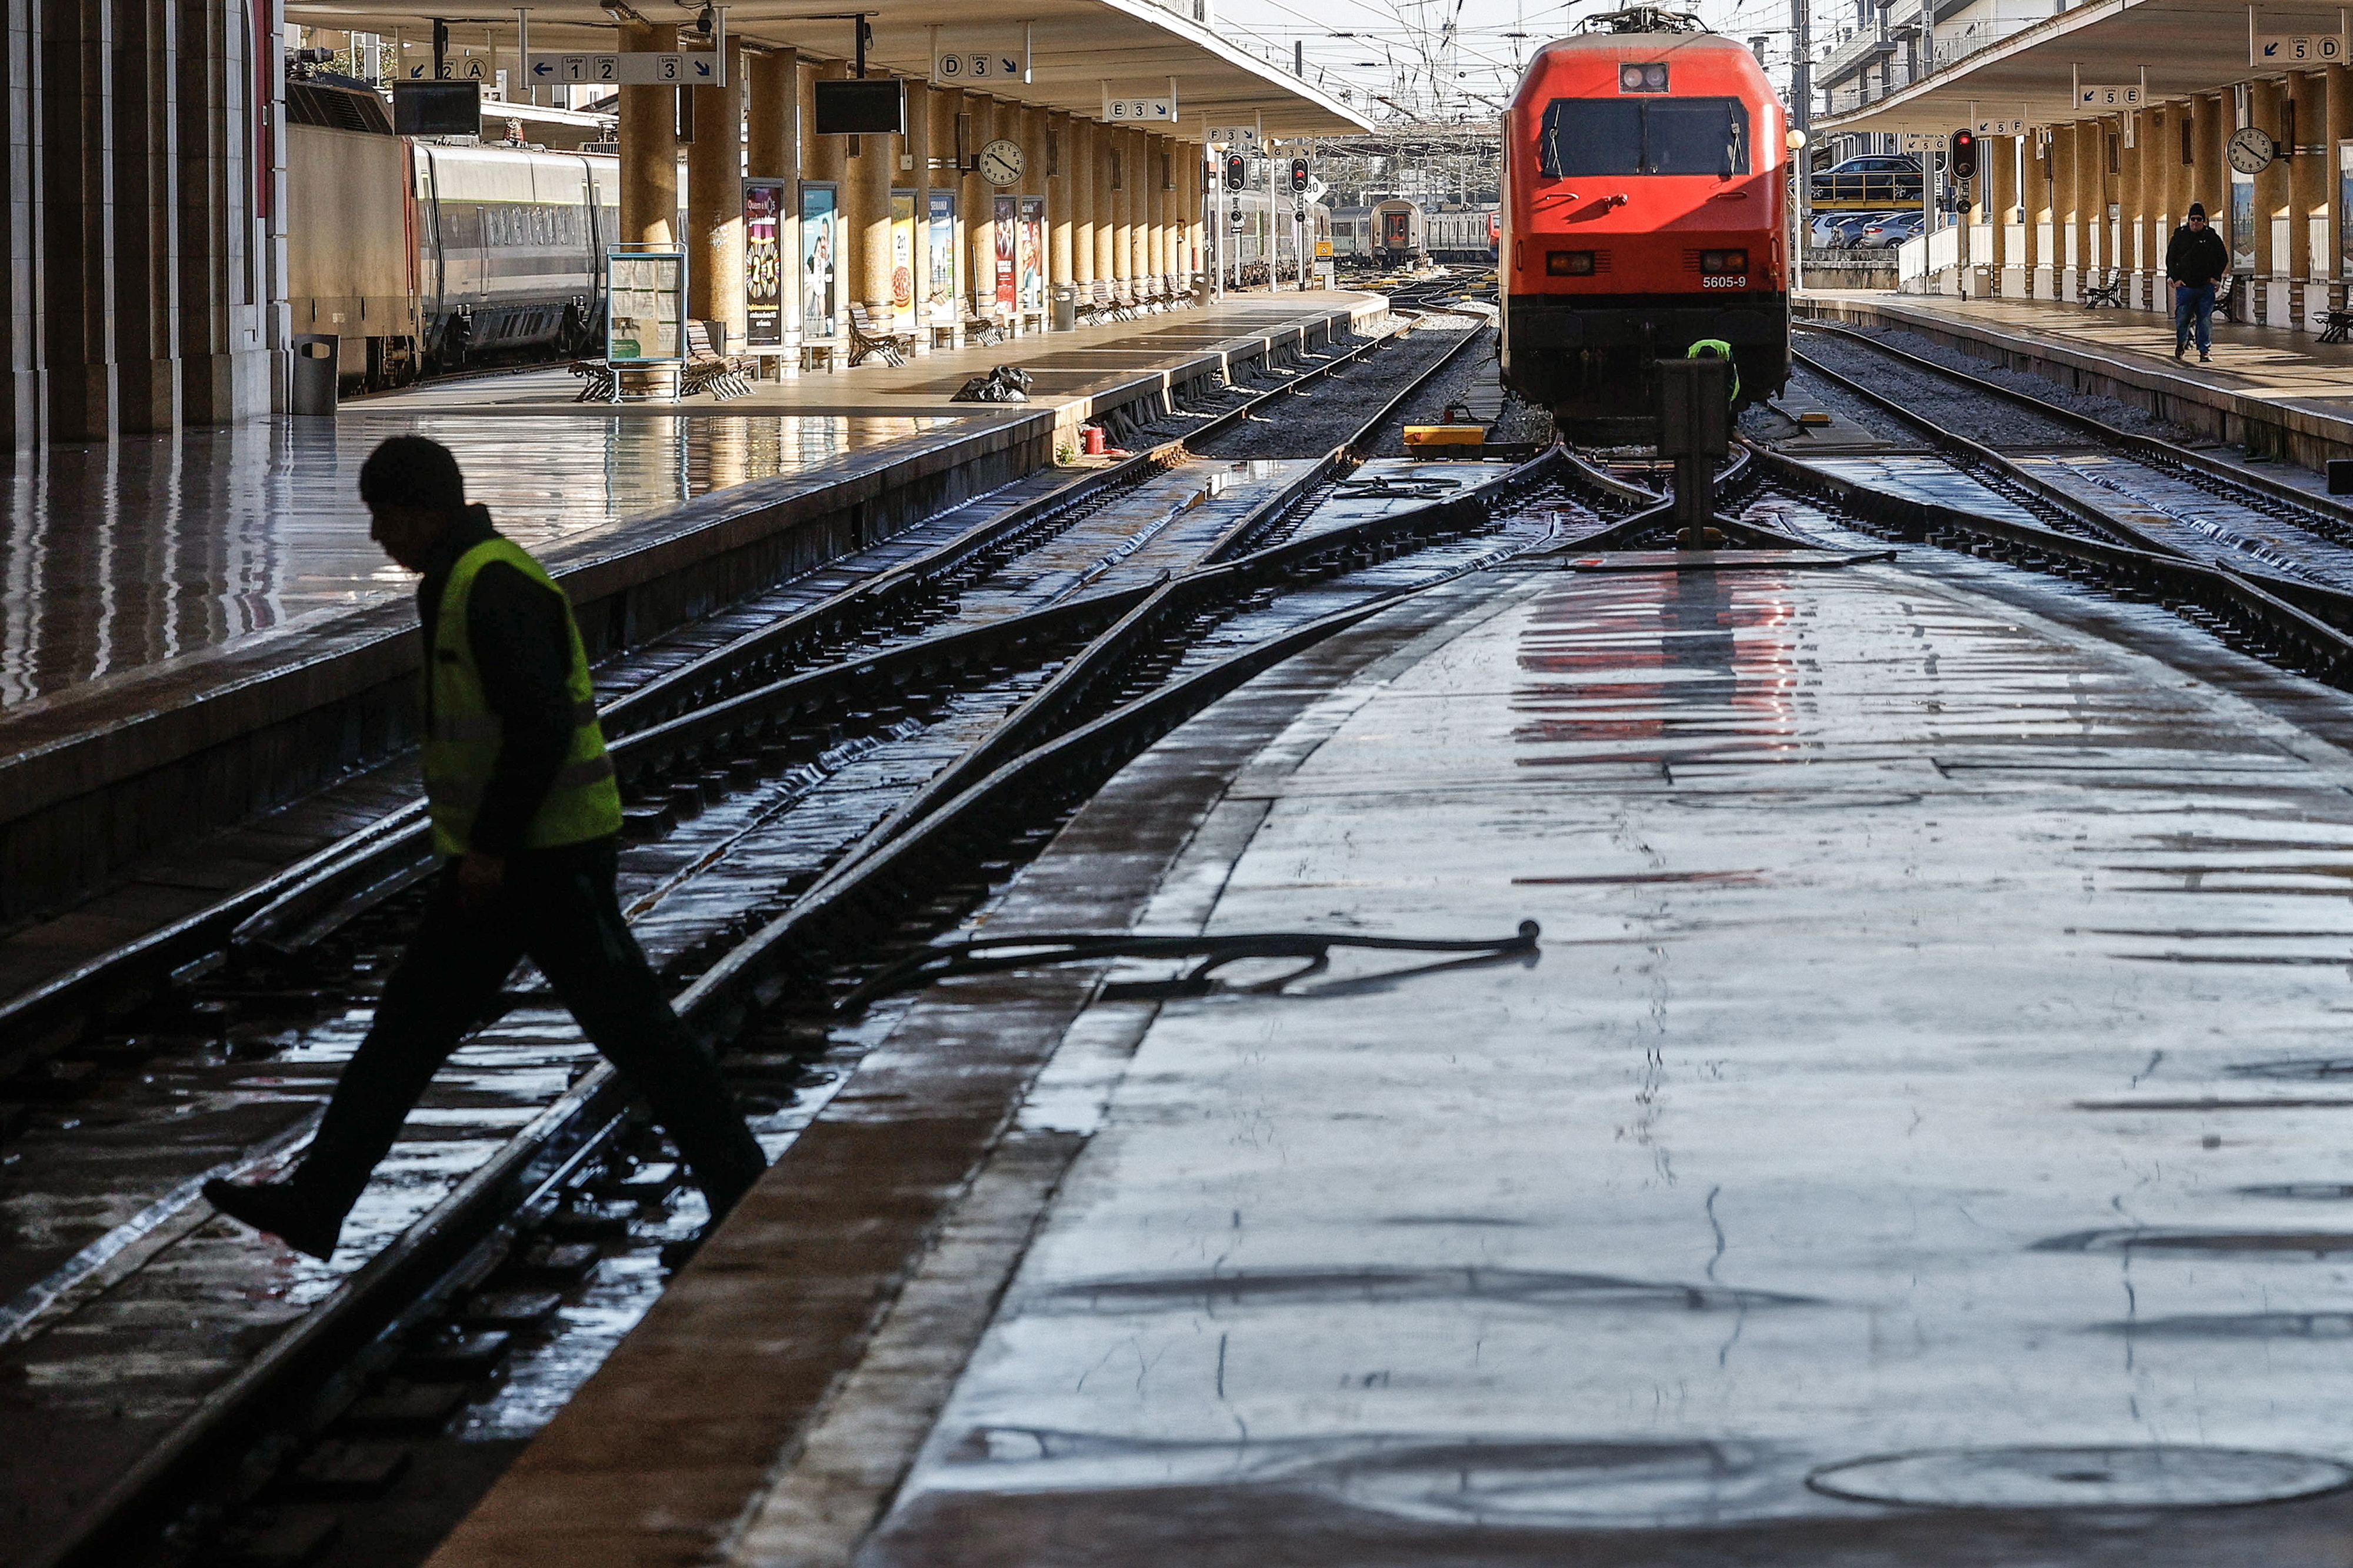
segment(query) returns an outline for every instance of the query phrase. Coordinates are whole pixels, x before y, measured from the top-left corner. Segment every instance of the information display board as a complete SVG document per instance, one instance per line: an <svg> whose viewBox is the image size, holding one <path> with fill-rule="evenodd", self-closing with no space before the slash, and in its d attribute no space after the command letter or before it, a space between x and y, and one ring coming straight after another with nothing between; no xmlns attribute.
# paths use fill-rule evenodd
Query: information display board
<svg viewBox="0 0 2353 1568"><path fill-rule="evenodd" d="M684 252L645 249L616 245L608 250L607 360L616 365L663 363L681 361L685 357L686 258Z"/></svg>

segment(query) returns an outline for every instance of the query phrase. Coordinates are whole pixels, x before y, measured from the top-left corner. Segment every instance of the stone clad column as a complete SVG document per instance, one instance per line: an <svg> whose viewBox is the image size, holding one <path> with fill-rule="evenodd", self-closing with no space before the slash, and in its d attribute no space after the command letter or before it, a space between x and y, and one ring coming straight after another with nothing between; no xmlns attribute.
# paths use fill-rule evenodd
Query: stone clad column
<svg viewBox="0 0 2353 1568"><path fill-rule="evenodd" d="M174 261L180 247L174 110L174 0L116 0L115 121L115 301L119 425L126 435L175 430L181 423L178 295Z"/></svg>
<svg viewBox="0 0 2353 1568"><path fill-rule="evenodd" d="M120 429L114 369L113 20L109 0L47 0L41 8L39 111L33 132L39 155L32 162L40 181L43 282L46 295L43 353L47 370L49 438L68 442L112 440Z"/></svg>
<svg viewBox="0 0 2353 1568"><path fill-rule="evenodd" d="M2295 106L2295 152L2289 172L2292 314L2296 326L2316 333L2324 328L2328 296L2327 261L2332 202L2334 144L2324 140L2329 121L2329 79L2325 73L2295 73L2288 79Z"/></svg>
<svg viewBox="0 0 2353 1568"><path fill-rule="evenodd" d="M744 56L739 41L728 41L725 86L687 88L694 98L694 140L688 147L688 306L691 318L724 324L723 339L731 350L741 347L746 331L743 288L744 245L743 212Z"/></svg>
<svg viewBox="0 0 2353 1568"><path fill-rule="evenodd" d="M963 206L967 292L976 311L983 316L993 316L996 310L994 200L997 188L976 169L965 175ZM976 161L989 142L997 137L995 100L968 91L964 98L965 111L969 117L969 152Z"/></svg>
<svg viewBox="0 0 2353 1568"><path fill-rule="evenodd" d="M2076 138L2073 125L2053 126L2049 150L2051 183L2050 204L2050 231L2052 243L2046 263L2052 271L2054 299L2073 300L2077 297L2072 280L2078 252L2073 222L2076 201Z"/></svg>
<svg viewBox="0 0 2353 1568"><path fill-rule="evenodd" d="M1071 116L1058 110L1044 117L1048 172L1044 181L1049 327L1051 323L1055 291L1071 284L1074 279L1073 202L1071 162L1075 151Z"/></svg>
<svg viewBox="0 0 2353 1568"><path fill-rule="evenodd" d="M2254 177L2255 273L2260 281L2255 298L2259 320L2271 326L2285 326L2293 251L2290 204L2290 159L2278 159ZM2283 126L2283 106L2290 100L2277 81L2259 81L2253 84L2251 123L2278 137Z"/></svg>
<svg viewBox="0 0 2353 1568"><path fill-rule="evenodd" d="M1113 155L1110 175L1113 181L1113 240L1112 276L1118 297L1126 301L1134 302L1136 279L1134 247L1135 218L1138 175L1131 132L1120 127L1109 127L1108 135Z"/></svg>
<svg viewBox="0 0 2353 1568"><path fill-rule="evenodd" d="M1175 270L1169 225L1170 194L1168 187L1175 176L1176 165L1168 138L1155 134L1150 138L1149 186L1152 218L1151 268L1164 298L1176 293Z"/></svg>
<svg viewBox="0 0 2353 1568"><path fill-rule="evenodd" d="M1071 278L1083 306L1091 301L1092 285L1100 275L1097 265L1097 191L1094 171L1097 155L1094 122L1073 116L1067 122L1069 142L1065 150L1066 181L1071 195Z"/></svg>
<svg viewBox="0 0 2353 1568"><path fill-rule="evenodd" d="M1098 282L1115 288L1119 274L1116 258L1119 218L1117 192L1113 189L1112 177L1114 146L1113 128L1097 122L1092 128L1094 148L1091 162L1091 177L1094 192L1095 232L1095 278Z"/></svg>
<svg viewBox="0 0 2353 1568"><path fill-rule="evenodd" d="M2012 222L2017 203L2016 139L2008 137L1990 137L1980 140L1980 185L1986 194L1986 217L1990 236L1989 265L1995 290L2005 297L2017 299L2023 291L2021 254L2014 241Z"/></svg>
<svg viewBox="0 0 2353 1568"><path fill-rule="evenodd" d="M2353 138L2353 68L2332 66L2326 70L2327 121L2321 140L2327 151L2324 156L2324 185L2330 198L2327 216L2315 224L2313 277L2327 280L2327 296L2331 309L2347 308L2344 227L2348 215L2341 209L2343 171L2337 167L2341 143Z"/></svg>
<svg viewBox="0 0 2353 1568"><path fill-rule="evenodd" d="M659 245L675 244L681 237L676 231L679 184L676 135L677 89L659 86L622 86L617 89L620 171L620 237L624 242ZM676 48L676 26L623 24L620 30L622 52L664 52Z"/></svg>
<svg viewBox="0 0 2353 1568"><path fill-rule="evenodd" d="M960 192L961 176L956 171L956 118L964 98L959 89L931 89L925 94L930 166L923 168L916 183L925 195L918 217L920 227L917 245L926 283L923 310L927 339L931 326L956 327L960 313L956 301L965 289L959 273L960 242L953 237L964 217ZM932 271L928 199L933 190L947 192L956 213L944 275Z"/></svg>
<svg viewBox="0 0 2353 1568"><path fill-rule="evenodd" d="M850 264L848 281L851 298L863 304L880 326L890 321L892 303L891 278L892 264L889 202L903 138L886 134L868 134L854 138L856 155L849 158L846 188L850 195L844 213Z"/></svg>

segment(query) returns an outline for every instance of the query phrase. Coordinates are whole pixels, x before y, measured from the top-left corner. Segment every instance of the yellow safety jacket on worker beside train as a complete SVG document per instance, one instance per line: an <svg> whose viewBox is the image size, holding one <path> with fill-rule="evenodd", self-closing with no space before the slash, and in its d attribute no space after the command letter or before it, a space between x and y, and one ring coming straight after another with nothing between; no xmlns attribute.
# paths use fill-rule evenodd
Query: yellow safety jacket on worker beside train
<svg viewBox="0 0 2353 1568"><path fill-rule="evenodd" d="M1736 404L1739 396L1740 384L1738 371L1731 345L1724 340L1699 340L1692 344L1686 353L1686 358L1700 358L1704 353L1712 351L1714 357L1721 358L1731 366L1728 375L1729 394L1731 400Z"/></svg>
<svg viewBox="0 0 2353 1568"><path fill-rule="evenodd" d="M422 755L436 853L460 857L470 849L472 828L497 762L502 739L502 722L488 703L468 631L470 592L480 569L493 562L505 563L552 591L564 602L570 658L566 686L575 724L563 763L525 829L523 847L536 849L581 843L617 834L623 824L620 796L596 715L588 662L568 601L537 562L512 541L495 535L466 550L456 562L442 590L425 681L427 729Z"/></svg>

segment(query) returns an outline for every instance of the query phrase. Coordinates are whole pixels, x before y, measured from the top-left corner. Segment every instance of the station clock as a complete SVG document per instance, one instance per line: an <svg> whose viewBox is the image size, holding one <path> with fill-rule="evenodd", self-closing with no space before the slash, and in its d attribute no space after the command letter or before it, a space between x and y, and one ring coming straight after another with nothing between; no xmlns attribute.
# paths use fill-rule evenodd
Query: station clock
<svg viewBox="0 0 2353 1568"><path fill-rule="evenodd" d="M2276 148L2272 137L2260 128L2250 126L2236 131L2228 141L2227 157L2232 169L2242 174L2254 174L2268 167L2275 159Z"/></svg>
<svg viewBox="0 0 2353 1568"><path fill-rule="evenodd" d="M1020 145L1013 141L1002 138L990 141L982 150L977 160L978 172L993 184L999 187L1012 186L1020 181L1026 166L1026 159Z"/></svg>

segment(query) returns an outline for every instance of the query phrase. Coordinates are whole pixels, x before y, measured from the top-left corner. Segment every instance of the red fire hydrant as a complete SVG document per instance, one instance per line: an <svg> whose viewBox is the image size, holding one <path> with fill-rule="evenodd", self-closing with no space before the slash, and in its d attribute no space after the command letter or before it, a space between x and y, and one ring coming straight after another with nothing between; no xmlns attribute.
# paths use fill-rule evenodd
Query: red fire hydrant
<svg viewBox="0 0 2353 1568"><path fill-rule="evenodd" d="M1107 449L1107 443L1104 432L1101 426L1090 425L1082 427L1082 451L1087 456L1103 456Z"/></svg>

